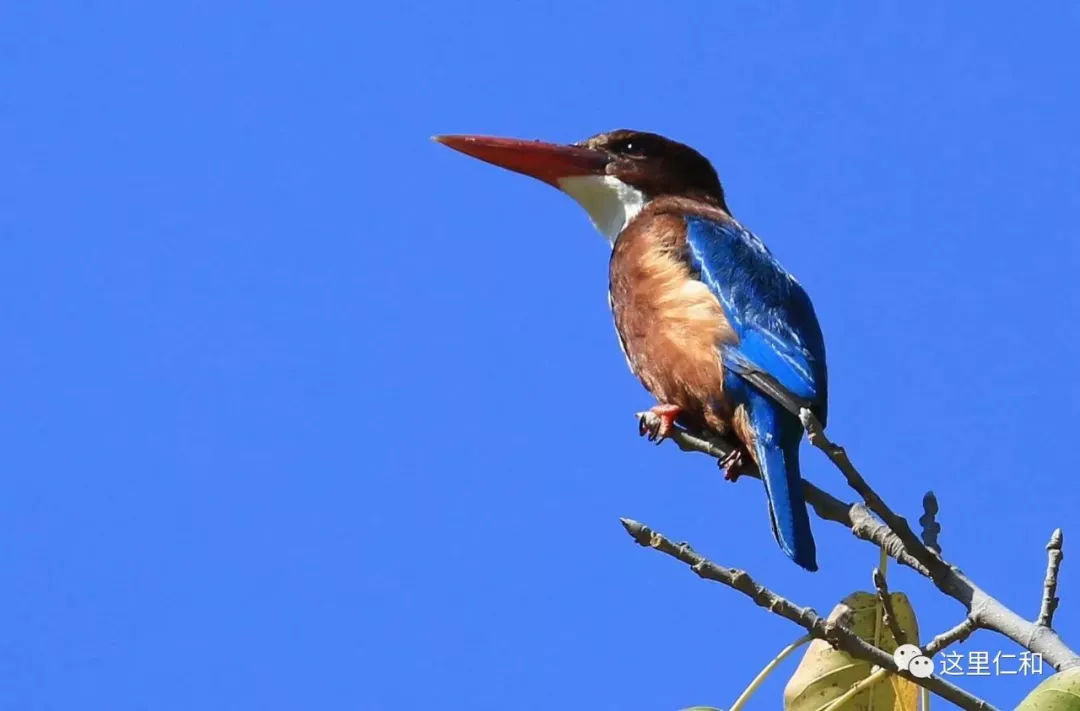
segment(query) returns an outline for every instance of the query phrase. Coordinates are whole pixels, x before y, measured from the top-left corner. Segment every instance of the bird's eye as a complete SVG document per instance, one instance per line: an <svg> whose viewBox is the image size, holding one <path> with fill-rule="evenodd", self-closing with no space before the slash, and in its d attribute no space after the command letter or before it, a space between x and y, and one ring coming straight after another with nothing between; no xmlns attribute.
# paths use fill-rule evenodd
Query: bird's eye
<svg viewBox="0 0 1080 711"><path fill-rule="evenodd" d="M644 147L641 141L633 140L625 140L617 143L612 146L612 151L625 156L636 157L644 157L645 153L643 149Z"/></svg>

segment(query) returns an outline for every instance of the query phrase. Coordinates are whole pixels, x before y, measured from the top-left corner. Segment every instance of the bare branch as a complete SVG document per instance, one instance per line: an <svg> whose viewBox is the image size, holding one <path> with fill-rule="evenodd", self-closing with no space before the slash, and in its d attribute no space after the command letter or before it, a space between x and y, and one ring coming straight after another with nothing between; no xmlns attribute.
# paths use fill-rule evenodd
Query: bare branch
<svg viewBox="0 0 1080 711"><path fill-rule="evenodd" d="M931 657L953 643L965 641L978 627L974 617L968 616L961 622L949 630L933 638L930 643L926 646L924 652L927 657Z"/></svg>
<svg viewBox="0 0 1080 711"><path fill-rule="evenodd" d="M1040 654L1045 662L1059 671L1080 666L1080 656L1066 645L1053 629L1024 619L976 585L958 568L946 562L916 537L905 520L893 512L868 485L851 463L844 449L826 439L816 419L811 415L804 424L817 430L810 434L811 442L824 451L845 476L850 484L867 503L847 503L804 480L804 497L820 518L844 525L859 539L873 543L898 562L915 570L932 581L939 590L964 605L977 627L997 632L1032 652ZM668 437L683 450L701 452L720 460L732 450L730 444L675 427ZM749 471L748 476L761 477L757 472ZM880 521L870 510L878 514Z"/></svg>
<svg viewBox="0 0 1080 711"><path fill-rule="evenodd" d="M1063 533L1059 528L1054 530L1050 540L1046 546L1048 554L1048 563L1044 581L1044 590L1040 613L1037 621L1038 625L1048 628L1052 626L1053 616L1059 604L1059 599L1056 595L1058 580L1058 573L1064 556L1063 551Z"/></svg>
<svg viewBox="0 0 1080 711"><path fill-rule="evenodd" d="M938 538L941 528L936 519L939 508L938 503L933 491L928 491L923 498L923 504L924 514L918 520L922 528L922 539L924 544L930 549L939 555L941 554L941 549Z"/></svg>
<svg viewBox="0 0 1080 711"><path fill-rule="evenodd" d="M996 707L939 677L923 679L912 676L909 672L899 670L892 656L870 644L839 623L821 617L811 608L798 606L753 580L745 571L723 567L710 561L694 551L688 544L675 544L661 534L634 520L623 518L621 523L639 545L652 548L671 556L687 565L700 577L721 583L744 594L761 607L801 626L816 638L824 640L855 657L883 668L929 690L963 709L975 711L994 711Z"/></svg>
<svg viewBox="0 0 1080 711"><path fill-rule="evenodd" d="M938 556L928 549L912 530L906 519L893 511L869 485L853 465L843 447L835 444L828 439L820 422L809 409L805 409L799 414L807 433L809 441L824 453L844 475L849 486L856 491L873 513L881 519L900 539L905 550L927 569L933 578L941 574L949 568Z"/></svg>
<svg viewBox="0 0 1080 711"><path fill-rule="evenodd" d="M905 551L902 540L885 525L875 518L863 504L844 502L803 479L804 498L820 518L844 525L859 539L872 543L882 549L892 558L929 578L929 571ZM667 438L678 446L682 451L703 453L721 460L733 451L732 446L725 441L690 432L680 427L674 427ZM760 480L760 475L752 461L746 461L742 474ZM644 417L648 420L652 413L637 413L636 418Z"/></svg>
<svg viewBox="0 0 1080 711"><path fill-rule="evenodd" d="M885 577L881 571L875 567L872 574L873 580L878 597L882 605L884 623L890 630L897 645L901 645L907 643L907 637L897 620L891 597Z"/></svg>

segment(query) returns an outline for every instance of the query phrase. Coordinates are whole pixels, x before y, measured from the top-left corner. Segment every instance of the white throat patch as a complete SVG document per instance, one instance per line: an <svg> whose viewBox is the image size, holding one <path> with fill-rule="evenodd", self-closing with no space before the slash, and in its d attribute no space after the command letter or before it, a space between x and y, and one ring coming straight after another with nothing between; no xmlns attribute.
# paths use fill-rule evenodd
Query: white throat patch
<svg viewBox="0 0 1080 711"><path fill-rule="evenodd" d="M625 227L641 210L646 202L645 195L639 190L613 176L573 176L558 180L559 188L578 202L587 212L595 227L612 243Z"/></svg>

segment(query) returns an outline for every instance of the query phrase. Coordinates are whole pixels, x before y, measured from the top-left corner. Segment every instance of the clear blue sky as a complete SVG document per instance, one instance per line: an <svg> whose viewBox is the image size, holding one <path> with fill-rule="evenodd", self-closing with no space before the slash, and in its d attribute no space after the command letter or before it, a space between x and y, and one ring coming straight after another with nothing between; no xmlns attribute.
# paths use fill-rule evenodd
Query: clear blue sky
<svg viewBox="0 0 1080 711"><path fill-rule="evenodd" d="M467 159L427 140L435 132L481 132L568 141L620 126L659 131L698 147L717 164L736 216L758 233L812 294L826 333L831 370L831 432L895 505L915 518L925 489L941 497L944 552L1018 612L1035 615L1050 530L1067 526L1059 629L1080 646L1080 529L1073 527L1080 490L1074 452L1079 395L1077 322L1080 5L977 3L951 9L929 2L834 8L743 1L670 7L634 0L616 3L14 2L1 12L0 369L0 608L0 707L13 710L128 709L675 709L695 703L725 707L797 628L628 540L617 517L635 517L825 613L847 592L868 586L876 552L833 525L815 524L822 572L807 575L782 555L770 536L763 495L755 482L724 483L711 460L640 442L631 413L652 403L622 362L605 300L607 247L572 201L541 184ZM914 596L926 638L961 620L962 608L897 568L892 585ZM1008 708L1032 681L1000 677L959 681ZM818 453L804 449L806 477L845 496L839 477ZM1019 651L998 637L979 633L963 650ZM752 705L773 710L792 662Z"/></svg>

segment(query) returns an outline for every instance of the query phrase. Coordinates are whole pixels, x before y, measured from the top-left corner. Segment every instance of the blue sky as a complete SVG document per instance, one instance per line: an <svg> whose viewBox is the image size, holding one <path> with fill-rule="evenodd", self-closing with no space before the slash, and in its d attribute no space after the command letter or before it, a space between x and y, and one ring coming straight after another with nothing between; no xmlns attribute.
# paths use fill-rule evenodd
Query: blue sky
<svg viewBox="0 0 1080 711"><path fill-rule="evenodd" d="M427 140L435 132L479 132L568 141L620 126L658 131L692 144L715 161L735 212L810 290L825 330L831 369L830 431L894 505L915 518L925 489L941 498L944 552L1018 613L1037 613L1046 539L1055 525L1067 527L1059 630L1080 646L1080 557L1069 551L1080 487L1073 452L1078 411L1077 242L1080 5L904 4L701 3L670 7L634 0L616 3L447 4L10 2L2 12L0 212L0 386L2 609L0 707L14 709L675 709L695 703L725 707L797 629L629 540L617 517L635 517L825 613L847 592L868 587L877 552L834 526L815 523L821 573L805 574L780 553L770 535L762 492L754 482L724 483L710 460L640 442L631 413L652 404L620 356L605 300L607 247L572 201L543 185L467 159ZM914 597L925 639L960 621L963 609L896 567L891 586ZM996 677L958 680L1004 708L1016 703L1032 679ZM839 474L804 448L806 478L846 496ZM1018 652L1001 638L980 632L961 651ZM774 710L792 661L751 706Z"/></svg>

